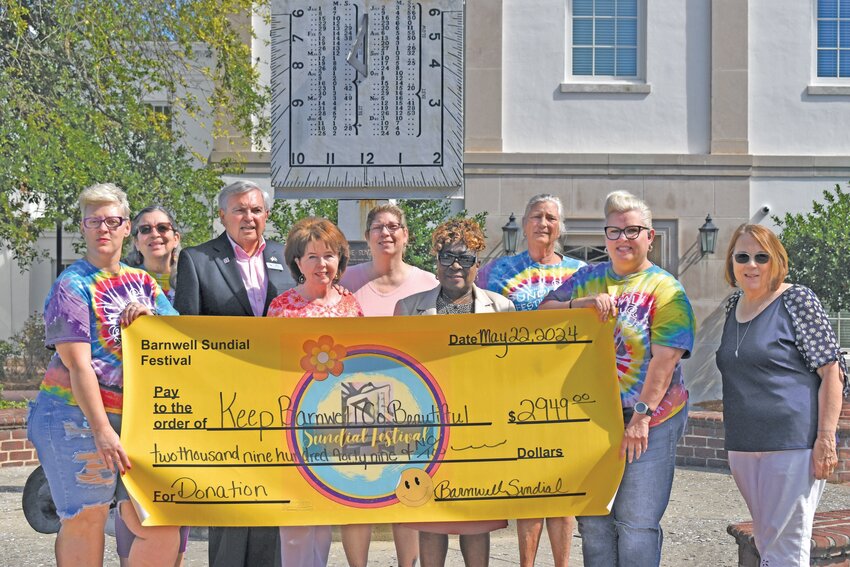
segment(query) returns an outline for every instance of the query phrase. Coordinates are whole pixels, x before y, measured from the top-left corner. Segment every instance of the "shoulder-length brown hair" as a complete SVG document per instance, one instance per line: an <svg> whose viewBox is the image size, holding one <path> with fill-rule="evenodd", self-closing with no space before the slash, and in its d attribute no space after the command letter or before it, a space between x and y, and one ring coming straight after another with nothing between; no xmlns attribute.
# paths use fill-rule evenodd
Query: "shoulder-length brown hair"
<svg viewBox="0 0 850 567"><path fill-rule="evenodd" d="M735 246L739 238L745 234L749 235L769 254L771 259L769 277L770 289L776 291L788 275L788 256L784 247L776 235L769 229L761 225L745 223L739 226L735 231L731 239L727 250L725 266L725 277L728 283L733 287L737 286L733 268Z"/></svg>
<svg viewBox="0 0 850 567"><path fill-rule="evenodd" d="M308 243L312 241L319 241L324 243L328 248L336 253L339 259L338 268L335 280L339 281L346 269L350 256L350 250L348 241L336 225L327 219L314 217L307 217L296 222L292 227L286 239L284 254L286 263L290 269L292 275L295 280L300 282L303 275L295 260L301 258L304 254Z"/></svg>

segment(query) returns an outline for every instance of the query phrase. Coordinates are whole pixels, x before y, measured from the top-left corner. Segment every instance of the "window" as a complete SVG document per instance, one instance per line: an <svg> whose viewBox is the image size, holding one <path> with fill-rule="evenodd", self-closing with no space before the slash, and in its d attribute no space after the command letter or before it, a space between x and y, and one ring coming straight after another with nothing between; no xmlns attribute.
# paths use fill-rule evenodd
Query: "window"
<svg viewBox="0 0 850 567"><path fill-rule="evenodd" d="M816 20L817 32L817 76L827 78L850 78L850 0L816 0L817 6Z"/></svg>
<svg viewBox="0 0 850 567"><path fill-rule="evenodd" d="M574 78L581 77L600 77L622 79L637 79L639 75L640 39L639 34L640 24L639 0L568 0L571 4L571 74Z"/></svg>
<svg viewBox="0 0 850 567"><path fill-rule="evenodd" d="M156 102L154 103L148 103L149 108L157 115L156 119L162 121L168 131L173 131L172 114L172 106L166 102Z"/></svg>

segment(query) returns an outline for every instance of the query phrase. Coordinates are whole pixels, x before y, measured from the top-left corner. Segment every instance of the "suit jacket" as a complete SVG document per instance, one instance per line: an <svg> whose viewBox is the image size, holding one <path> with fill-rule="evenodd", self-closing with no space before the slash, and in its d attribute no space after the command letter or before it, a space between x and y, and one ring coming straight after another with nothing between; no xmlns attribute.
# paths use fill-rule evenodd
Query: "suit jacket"
<svg viewBox="0 0 850 567"><path fill-rule="evenodd" d="M421 292L400 300L397 305L396 312L401 315L436 315L436 301L441 289L439 285L433 289ZM473 293L474 313L486 313L516 311L513 303L502 295L478 287L473 284L472 289Z"/></svg>
<svg viewBox="0 0 850 567"><path fill-rule="evenodd" d="M224 231L219 237L194 247L183 249L179 257L177 283L174 304L175 309L182 315L253 316L253 311L238 268L232 245ZM284 249L282 244L267 239L263 254L266 273L267 291L263 315L267 313L269 305L274 298L295 285L284 259Z"/></svg>

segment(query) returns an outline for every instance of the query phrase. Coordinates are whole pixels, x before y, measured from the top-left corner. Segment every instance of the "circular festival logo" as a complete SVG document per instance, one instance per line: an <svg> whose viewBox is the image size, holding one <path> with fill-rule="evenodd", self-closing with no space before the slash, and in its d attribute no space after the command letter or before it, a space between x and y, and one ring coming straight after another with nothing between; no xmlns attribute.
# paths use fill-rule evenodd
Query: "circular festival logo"
<svg viewBox="0 0 850 567"><path fill-rule="evenodd" d="M437 382L424 366L404 353L381 345L342 346L328 336L322 336L316 341L306 340L301 365L305 372L292 395L292 422L286 438L290 451L303 466L299 467L302 476L320 493L341 504L359 508L387 506L398 502L397 486L410 481L408 469L423 471L431 480L448 445L449 429L446 425L446 402Z"/></svg>

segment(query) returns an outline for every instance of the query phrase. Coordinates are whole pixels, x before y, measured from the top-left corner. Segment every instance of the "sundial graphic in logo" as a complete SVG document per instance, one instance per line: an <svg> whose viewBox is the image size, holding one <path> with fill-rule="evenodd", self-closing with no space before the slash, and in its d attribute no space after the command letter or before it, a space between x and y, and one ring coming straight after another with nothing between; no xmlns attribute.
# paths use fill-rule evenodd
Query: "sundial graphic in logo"
<svg viewBox="0 0 850 567"><path fill-rule="evenodd" d="M440 387L425 367L405 353L380 345L342 346L327 335L315 341L305 341L301 367L306 371L292 393L292 428L288 431L287 442L293 455L307 466L299 467L299 471L314 488L330 499L344 505L363 508L387 506L398 502L396 489L404 471L411 468L420 469L433 476L448 445L449 428L445 426L447 405Z"/></svg>

